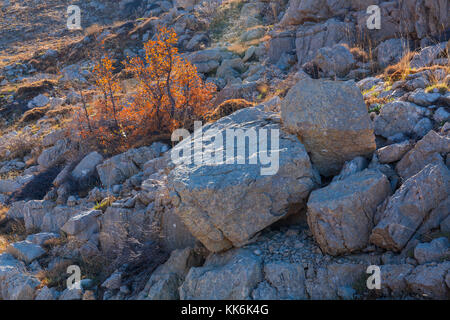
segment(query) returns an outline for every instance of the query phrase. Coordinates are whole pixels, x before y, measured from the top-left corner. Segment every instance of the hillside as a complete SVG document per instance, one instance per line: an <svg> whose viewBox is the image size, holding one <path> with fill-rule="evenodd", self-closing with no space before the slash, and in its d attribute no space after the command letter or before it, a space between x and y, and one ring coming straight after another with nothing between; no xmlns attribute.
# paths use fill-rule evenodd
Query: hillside
<svg viewBox="0 0 450 320"><path fill-rule="evenodd" d="M354 300L381 299L450 300L450 26L448 1L401 0L397 1L371 0L197 0L45 1L2 0L0 10L0 300ZM80 29L69 29L74 12L68 9L72 4L80 8ZM70 274L80 275L70 286Z"/></svg>

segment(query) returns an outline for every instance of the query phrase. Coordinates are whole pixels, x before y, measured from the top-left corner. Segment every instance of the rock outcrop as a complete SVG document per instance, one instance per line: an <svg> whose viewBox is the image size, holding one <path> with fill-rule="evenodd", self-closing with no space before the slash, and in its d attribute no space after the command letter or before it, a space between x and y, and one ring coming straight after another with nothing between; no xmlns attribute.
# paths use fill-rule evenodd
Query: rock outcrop
<svg viewBox="0 0 450 320"><path fill-rule="evenodd" d="M305 79L300 81L291 89L282 103L281 110L283 125L290 131L298 135L306 149L310 153L312 162L322 175L330 176L338 173L345 161L350 160L358 156L370 156L375 149L375 138L372 125L360 91L353 82L347 82Z"/></svg>
<svg viewBox="0 0 450 320"><path fill-rule="evenodd" d="M364 248L368 245L369 239L373 226L373 219L377 206L384 201L384 199L390 195L391 191L388 179L380 172L368 169L350 176L348 178L332 183L324 188L313 191L310 196L307 205L308 209L307 213L308 223L315 238L324 253L335 255L350 253Z"/></svg>
<svg viewBox="0 0 450 320"><path fill-rule="evenodd" d="M225 158L215 158L219 162L197 163L186 164L187 162L176 165L169 175L169 183L175 199L171 202L178 203L175 212L195 237L201 241L209 250L216 252L228 249L233 246L241 246L258 232L287 215L292 210L301 210L309 193L318 183L318 177L312 167L305 149L295 136L286 134L280 130L279 119L274 114L261 111L256 108L246 108L205 127L203 131L203 140L207 146L212 147L213 137L224 137L231 132L239 135L238 140L245 141L245 135L250 135L249 144L243 143L249 148L241 149L244 153L235 153L226 159L230 164L224 163ZM271 145L272 163L264 163L268 145L257 141L264 135L275 134L279 132L279 145ZM178 154L185 148L191 145L191 139L185 139L172 150L172 155ZM224 145L225 152L222 157L238 147ZM181 158L190 161L191 155L190 151ZM229 129L240 129L240 133Z"/></svg>

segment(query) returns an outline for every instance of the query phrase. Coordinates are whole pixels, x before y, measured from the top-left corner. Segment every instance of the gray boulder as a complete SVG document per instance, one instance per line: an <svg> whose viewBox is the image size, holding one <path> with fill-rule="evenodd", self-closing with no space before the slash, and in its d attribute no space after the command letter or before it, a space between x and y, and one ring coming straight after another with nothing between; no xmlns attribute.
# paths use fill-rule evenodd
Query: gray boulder
<svg viewBox="0 0 450 320"><path fill-rule="evenodd" d="M409 101L418 105L427 107L431 105L437 101L441 96L439 93L426 93L424 89L418 88L407 97Z"/></svg>
<svg viewBox="0 0 450 320"><path fill-rule="evenodd" d="M446 260L450 259L450 241L446 237L442 237L433 240L428 243L422 243L418 244L414 250L414 256L417 261L422 264L429 262Z"/></svg>
<svg viewBox="0 0 450 320"><path fill-rule="evenodd" d="M192 147L192 138L185 139L172 150L172 159L180 157L168 177L169 186L172 193L172 203L176 205L175 212L193 235L211 251L216 252L235 246L240 247L258 232L287 215L290 209L303 207L310 190L316 186L319 178L312 167L305 149L295 136L280 131L280 119L275 114L263 112L257 108L245 108L212 124L203 127L203 143L206 149L212 148L215 137L223 137L240 131L230 131L226 133L228 129L241 129L238 140L244 141L245 135L249 135L248 144L244 142L247 149L243 155L244 147L237 152L237 145L231 146L223 145L224 153L209 162L198 161L188 164L192 159L190 154L182 151ZM262 160L266 154L264 143L258 145L257 134L274 134L279 131L279 152L272 153L275 157L273 162ZM226 163L222 156L228 153Z"/></svg>
<svg viewBox="0 0 450 320"><path fill-rule="evenodd" d="M65 232L69 235L76 236L81 240L87 240L94 234L99 232L99 216L103 214L101 210L88 210L90 211L83 212L73 216L62 226L61 230Z"/></svg>
<svg viewBox="0 0 450 320"><path fill-rule="evenodd" d="M380 163L390 163L395 162L401 159L408 151L412 149L414 145L413 141L409 140L405 140L405 141L398 143L392 144L381 148L376 151L377 156Z"/></svg>
<svg viewBox="0 0 450 320"><path fill-rule="evenodd" d="M16 258L28 264L34 260L38 258L43 256L46 252L42 247L29 241L23 241L17 242L10 244L7 248L7 252L14 256Z"/></svg>
<svg viewBox="0 0 450 320"><path fill-rule="evenodd" d="M264 264L264 269L265 281L260 283L256 289L252 293L253 300L302 300L307 298L305 283L305 273L303 265L299 263L290 263L282 261L275 261Z"/></svg>
<svg viewBox="0 0 450 320"><path fill-rule="evenodd" d="M312 61L321 71L325 77L345 77L354 66L356 61L355 61L353 56L348 47L341 44L337 44L332 47L326 47L319 49L316 56Z"/></svg>
<svg viewBox="0 0 450 320"><path fill-rule="evenodd" d="M200 299L219 300L243 300L249 298L253 290L263 279L262 262L260 257L245 249L235 249L222 254L210 256L203 267L191 268L179 290L181 300L196 300Z"/></svg>
<svg viewBox="0 0 450 320"><path fill-rule="evenodd" d="M433 162L440 161L443 159L441 155L450 152L450 137L440 135L434 131L429 131L421 140L417 142L414 148L405 154L401 160L397 163L396 170L403 179L407 179L417 173L426 165Z"/></svg>
<svg viewBox="0 0 450 320"><path fill-rule="evenodd" d="M154 300L179 300L179 295L178 288L180 287L191 267L199 267L203 261L202 257L191 248L182 249L174 250L171 254L169 260L155 270L152 274L143 291L139 295L139 299Z"/></svg>
<svg viewBox="0 0 450 320"><path fill-rule="evenodd" d="M337 174L345 162L359 156L370 156L375 149L375 138L372 125L360 89L351 81L346 82L336 81L303 79L290 89L281 106L281 114L284 126L290 131L298 135L306 149L310 153L312 162L322 175L328 176Z"/></svg>
<svg viewBox="0 0 450 320"><path fill-rule="evenodd" d="M415 266L408 264L386 264L381 266L380 265L381 283L381 289L384 295L390 296L388 295L397 296L403 294L407 291L407 287L406 278L413 270Z"/></svg>
<svg viewBox="0 0 450 320"><path fill-rule="evenodd" d="M441 162L434 164L429 164L417 174L406 180L403 184L387 202L382 206L377 214L377 224L370 237L370 241L377 246L394 251L400 251L408 242L422 225L427 223L428 218L433 216L430 212L435 209L449 197L450 193L450 170ZM436 222L439 226L440 221Z"/></svg>
<svg viewBox="0 0 450 320"><path fill-rule="evenodd" d="M450 261L446 261L438 264L432 263L420 265L413 270L411 274L406 277L406 279L408 290L420 296L435 299L450 299L450 292L445 282L445 277L450 270Z"/></svg>
<svg viewBox="0 0 450 320"><path fill-rule="evenodd" d="M447 42L443 42L432 46L429 46L424 48L419 52L415 54L410 63L410 67L413 68L421 68L425 67L430 66L432 65L434 60L438 58L438 56L446 50Z"/></svg>
<svg viewBox="0 0 450 320"><path fill-rule="evenodd" d="M407 51L409 51L409 44L403 39L389 39L379 44L375 50L375 54L377 55L377 61L380 68L383 69L390 65L398 62Z"/></svg>
<svg viewBox="0 0 450 320"><path fill-rule="evenodd" d="M408 135L413 135L415 126L424 116L426 112L426 109L411 103L402 101L394 101L386 104L382 107L379 115L374 122L374 126L375 134L387 138L395 134L402 133Z"/></svg>
<svg viewBox="0 0 450 320"><path fill-rule="evenodd" d="M52 167L62 162L65 156L69 150L69 144L65 139L57 140L57 143L52 147L45 149L37 159L38 164L44 169Z"/></svg>
<svg viewBox="0 0 450 320"><path fill-rule="evenodd" d="M373 225L373 216L378 205L383 202L385 198L389 196L391 192L389 181L381 172L372 170L365 170L340 181L334 182L324 188L313 191L309 197L307 215L308 224L315 238L323 252L332 255L336 255L350 253L365 248L368 244L369 238Z"/></svg>
<svg viewBox="0 0 450 320"><path fill-rule="evenodd" d="M100 164L103 160L103 156L99 154L100 153L94 151L90 153L82 159L80 163L76 166L72 172L72 176L77 180L80 181L87 178L91 176L95 173L96 166Z"/></svg>
<svg viewBox="0 0 450 320"><path fill-rule="evenodd" d="M302 25L297 30L295 44L297 54L298 64L301 65L312 60L316 55L319 49L326 47L331 47L336 44L343 43L352 44L354 41L354 27L353 23L341 22L335 19L331 19L325 22L312 25Z"/></svg>
<svg viewBox="0 0 450 320"><path fill-rule="evenodd" d="M110 188L114 185L120 184L127 179L141 171L145 163L150 160L159 157L165 145L161 143L155 143L148 147L143 147L136 149L131 149L123 153L106 160L101 164L97 165L97 170L103 186Z"/></svg>

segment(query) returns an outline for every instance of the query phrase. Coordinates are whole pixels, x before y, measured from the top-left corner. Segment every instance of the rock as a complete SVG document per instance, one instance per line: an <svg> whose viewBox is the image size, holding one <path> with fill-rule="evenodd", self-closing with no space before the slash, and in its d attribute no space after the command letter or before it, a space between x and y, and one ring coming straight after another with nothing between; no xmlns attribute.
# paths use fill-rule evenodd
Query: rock
<svg viewBox="0 0 450 320"><path fill-rule="evenodd" d="M70 217L76 213L79 209L62 206L55 206L55 202L48 200L32 200L23 204L22 209L23 216L25 223L26 230L32 230L36 229L47 232L59 232L59 230L67 221Z"/></svg>
<svg viewBox="0 0 450 320"><path fill-rule="evenodd" d="M250 46L246 51L244 57L243 56L242 60L244 63L248 61L254 57L256 51L256 47L254 46Z"/></svg>
<svg viewBox="0 0 450 320"><path fill-rule="evenodd" d="M46 252L42 247L38 245L28 241L21 241L10 244L7 248L7 252L11 254L18 259L28 264L34 260L38 258L43 256Z"/></svg>
<svg viewBox="0 0 450 320"><path fill-rule="evenodd" d="M405 53L409 51L409 44L403 39L389 39L379 44L375 50L375 53L377 57L377 61L380 68L383 69L398 62L402 58Z"/></svg>
<svg viewBox="0 0 450 320"><path fill-rule="evenodd" d="M69 147L68 143L65 139L61 139L52 147L45 149L38 158L37 161L40 166L45 169L50 168L60 163L64 158L67 152L69 151Z"/></svg>
<svg viewBox="0 0 450 320"><path fill-rule="evenodd" d="M0 298L5 300L9 298L8 287L8 280L15 276L15 275L19 275L25 272L26 270L24 263L15 259L11 254L5 253L0 253Z"/></svg>
<svg viewBox="0 0 450 320"><path fill-rule="evenodd" d="M415 266L408 264L398 264L400 265L392 264L386 264L381 266L380 265L381 285L381 289L384 295L388 295L397 296L405 293L407 288L406 277L411 273Z"/></svg>
<svg viewBox="0 0 450 320"><path fill-rule="evenodd" d="M318 50L317 54L313 60L313 63L320 69L324 76L329 77L343 77L348 74L353 67L355 63L353 56L348 47L341 44L337 44L332 47L325 47Z"/></svg>
<svg viewBox="0 0 450 320"><path fill-rule="evenodd" d="M343 294L341 288L351 288L365 275L366 268L364 265L353 263L338 263L334 262L327 265L314 267L312 270L307 271L311 273L311 277L307 275L306 288L309 298L313 300L339 299L339 293Z"/></svg>
<svg viewBox="0 0 450 320"><path fill-rule="evenodd" d="M187 44L186 47L186 49L190 51L203 49L208 44L210 40L207 34L203 33L199 33L199 34L194 35Z"/></svg>
<svg viewBox="0 0 450 320"><path fill-rule="evenodd" d="M57 300L58 296L54 289L52 287L51 289L46 286L45 285L42 289L38 290L37 294L36 295L35 300Z"/></svg>
<svg viewBox="0 0 450 320"><path fill-rule="evenodd" d="M72 172L72 176L77 180L80 181L84 179L88 178L94 174L96 169L96 166L100 164L103 160L103 157L97 152L95 151L90 153L82 159L80 163L76 166Z"/></svg>
<svg viewBox="0 0 450 320"><path fill-rule="evenodd" d="M426 93L423 89L419 88L420 89L417 89L408 96L409 101L421 106L429 106L435 103L441 96L439 93Z"/></svg>
<svg viewBox="0 0 450 320"><path fill-rule="evenodd" d="M423 48L420 52L415 54L410 63L410 67L413 68L421 68L425 67L430 66L432 65L434 60L443 52L445 51L446 47L446 42L441 43Z"/></svg>
<svg viewBox="0 0 450 320"><path fill-rule="evenodd" d="M296 263L289 263L281 261L275 261L265 264L264 268L265 282L260 283L256 289L252 293L253 298L257 300L302 300L307 298L305 283L305 272L302 264Z"/></svg>
<svg viewBox="0 0 450 320"><path fill-rule="evenodd" d="M405 181L402 185L380 210L377 220L378 222L370 237L370 242L382 248L394 251L399 251L405 246L422 224L426 223L431 211L439 206L450 194L450 171L441 161L434 164L429 164L417 174Z"/></svg>
<svg viewBox="0 0 450 320"><path fill-rule="evenodd" d="M374 77L368 77L356 83L356 84L360 89L363 93L363 91L367 91L371 89L382 81L381 79Z"/></svg>
<svg viewBox="0 0 450 320"><path fill-rule="evenodd" d="M430 119L426 118L422 118L422 119L418 121L413 130L414 133L417 138L421 138L425 136L433 127L433 125Z"/></svg>
<svg viewBox="0 0 450 320"><path fill-rule="evenodd" d="M439 124L450 120L450 113L446 111L447 110L443 107L439 107L435 112L433 116L434 121L435 121Z"/></svg>
<svg viewBox="0 0 450 320"><path fill-rule="evenodd" d="M414 145L412 140L406 140L405 141L398 143L392 144L382 148L378 149L376 152L377 155L380 163L390 163L395 162L401 159L408 151L412 149Z"/></svg>
<svg viewBox="0 0 450 320"><path fill-rule="evenodd" d="M305 145L306 150L310 153L312 162L322 175L328 176L337 174L345 162L359 156L370 156L375 149L375 139L371 122L359 88L351 81L347 82L307 79L303 79L290 89L281 106L281 114L284 126L290 131L296 133Z"/></svg>
<svg viewBox="0 0 450 320"><path fill-rule="evenodd" d="M18 273L6 279L2 285L0 297L2 295L4 300L33 300L35 296L37 286L41 283L38 279L33 276L22 273Z"/></svg>
<svg viewBox="0 0 450 320"><path fill-rule="evenodd" d="M391 192L389 181L381 172L370 170L365 170L340 181L334 182L324 188L313 191L309 197L307 215L308 224L315 238L323 252L332 255L337 255L349 253L362 249L368 245L369 238L373 225L373 216L378 205L383 202L385 198L389 196Z"/></svg>
<svg viewBox="0 0 450 320"><path fill-rule="evenodd" d="M230 153L231 146L223 146L225 150L221 157L218 152L215 163L199 161L189 164L191 159L190 154L180 158L181 150L191 147L191 138L184 140L172 149L172 160L177 159L177 164L168 177L169 186L172 193L172 203L176 204L175 212L193 235L211 251L216 252L235 246L240 247L258 232L287 215L290 209L302 207L310 190L316 186L319 178L312 168L305 149L295 136L280 132L277 170L272 164L260 162L263 150L259 150L256 139L249 139L248 153L239 156L234 152ZM244 134L257 131L261 134L261 129L267 129L264 135L273 130L280 130L279 119L275 114L264 112L257 108L244 108L216 122L203 127L203 143L206 148L213 148L212 141L215 136L225 136L228 129L241 129ZM224 163L223 155L228 153L227 163Z"/></svg>
<svg viewBox="0 0 450 320"><path fill-rule="evenodd" d="M21 185L17 182L13 180L0 180L0 193L11 193L16 191L21 188Z"/></svg>
<svg viewBox="0 0 450 320"><path fill-rule="evenodd" d="M181 300L199 299L220 300L241 300L248 299L252 291L263 278L261 259L249 251L244 249L235 249L220 255L214 255L208 258L204 266L190 269L185 281L179 289Z"/></svg>
<svg viewBox="0 0 450 320"><path fill-rule="evenodd" d="M148 161L161 155L161 149L165 145L161 143L155 143L148 147L143 147L136 149L131 149L121 154L112 157L96 167L103 186L110 188L114 185L122 183L127 179L141 171L143 165Z"/></svg>
<svg viewBox="0 0 450 320"><path fill-rule="evenodd" d="M122 273L116 271L107 279L102 283L102 287L107 289L110 290L115 290L120 288L121 287L122 279Z"/></svg>
<svg viewBox="0 0 450 320"><path fill-rule="evenodd" d="M59 235L55 233L46 232L42 232L42 233L33 234L28 236L26 239L26 240L39 246L43 245L47 240L55 239L59 238Z"/></svg>
<svg viewBox="0 0 450 320"><path fill-rule="evenodd" d="M70 218L64 225L61 229L63 231L70 235L77 235L77 238L80 238L84 240L88 240L92 235L99 232L99 226L98 217L102 215L102 210L90 210L81 213ZM84 233L81 236L80 233Z"/></svg>
<svg viewBox="0 0 450 320"><path fill-rule="evenodd" d="M435 299L449 299L450 297L449 291L445 283L445 277L450 270L450 262L446 261L438 264L432 263L418 266L413 270L411 274L406 277L407 286L410 291L423 297Z"/></svg>
<svg viewBox="0 0 450 320"><path fill-rule="evenodd" d="M241 41L245 42L261 38L264 36L265 32L265 28L261 26L259 27L255 27L250 29L242 34L240 40L241 38Z"/></svg>
<svg viewBox="0 0 450 320"><path fill-rule="evenodd" d="M54 145L60 140L64 138L64 130L56 130L54 131L53 131L44 136L42 142L42 146L47 147L53 146Z"/></svg>
<svg viewBox="0 0 450 320"><path fill-rule="evenodd" d="M450 233L450 214L448 217L441 222L440 227L441 232L446 232Z"/></svg>
<svg viewBox="0 0 450 320"><path fill-rule="evenodd" d="M413 135L416 124L422 119L425 114L426 109L411 103L402 101L394 101L386 104L381 108L380 115L374 120L374 126L375 134L387 138L395 134L402 133L408 135Z"/></svg>
<svg viewBox="0 0 450 320"><path fill-rule="evenodd" d="M81 300L83 295L83 291L84 290L75 288L71 289L68 288L64 290L59 297L59 300Z"/></svg>
<svg viewBox="0 0 450 320"><path fill-rule="evenodd" d="M429 131L415 146L413 149L406 153L406 155L397 163L396 170L401 177L405 180L417 173L426 165L429 163L442 160L442 157L438 154L440 153L444 154L450 152L450 137L440 135L434 131Z"/></svg>
<svg viewBox="0 0 450 320"><path fill-rule="evenodd" d="M190 268L194 267L198 267L202 264L203 260L192 248L186 248L184 249L174 250L167 262L157 268L152 274L143 291L139 295L139 299L158 300L179 300L179 295L178 288L180 287L186 276Z"/></svg>
<svg viewBox="0 0 450 320"><path fill-rule="evenodd" d="M353 36L354 34L354 25L351 23L341 22L336 19L331 19L323 23L319 23L312 26L310 25L302 25L297 30L295 44L297 54L298 64L301 65L312 60L316 55L319 49L325 47L331 47L336 44L341 43L345 43L350 44L354 42Z"/></svg>
<svg viewBox="0 0 450 320"><path fill-rule="evenodd" d="M238 77L244 70L245 72L245 66L241 59L239 58L235 58L233 59L229 59L223 60L220 66L217 70L216 75L218 78L222 78L226 80L226 81L231 80Z"/></svg>
<svg viewBox="0 0 450 320"><path fill-rule="evenodd" d="M422 243L418 244L414 250L414 255L415 259L420 263L418 264L423 264L429 262L446 260L450 259L450 241L446 237L442 237L433 240L428 243Z"/></svg>
<svg viewBox="0 0 450 320"><path fill-rule="evenodd" d="M277 63L280 59L283 53L295 52L295 33L287 31L284 31L271 34L271 38L269 41L269 47L267 55L268 55L270 63Z"/></svg>
<svg viewBox="0 0 450 320"><path fill-rule="evenodd" d="M332 179L333 182L345 179L352 175L365 169L368 165L368 163L366 159L362 157L356 157L355 159L346 162L343 167L339 174Z"/></svg>
<svg viewBox="0 0 450 320"><path fill-rule="evenodd" d="M334 16L344 15L353 5L340 1L308 0L291 0L284 16L280 23L282 26L295 25L299 25L309 21L318 21L325 20Z"/></svg>
<svg viewBox="0 0 450 320"><path fill-rule="evenodd" d="M201 73L209 73L215 71L219 66L222 60L231 58L232 54L231 53L217 48L207 49L194 52L186 56L187 59L197 67L197 71Z"/></svg>
<svg viewBox="0 0 450 320"><path fill-rule="evenodd" d="M31 100L31 102L30 102L32 107L43 107L47 105L50 101L50 99L46 96L42 94L40 94Z"/></svg>

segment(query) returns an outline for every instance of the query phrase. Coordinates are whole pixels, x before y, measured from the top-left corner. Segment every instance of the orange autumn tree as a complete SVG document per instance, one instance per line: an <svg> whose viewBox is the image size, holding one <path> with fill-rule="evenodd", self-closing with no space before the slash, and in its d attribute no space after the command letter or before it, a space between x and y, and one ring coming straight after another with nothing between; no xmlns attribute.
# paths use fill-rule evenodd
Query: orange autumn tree
<svg viewBox="0 0 450 320"><path fill-rule="evenodd" d="M178 39L174 30L163 27L158 30L155 40L151 40L144 44L145 56L132 58L124 62L125 70L133 74L137 81L136 93L126 103L118 98L122 90L120 83L114 75L113 61L107 56L103 57L93 69L93 73L97 87L101 93L101 98L96 100L90 107L84 106L78 114L78 121L82 137L86 142L94 140L97 147L108 153L116 153L151 141L152 137L171 134L174 129L182 127L190 129L195 120L201 120L211 106L215 86L210 83L204 83L198 74L195 66L181 57L176 46Z"/></svg>
<svg viewBox="0 0 450 320"><path fill-rule="evenodd" d="M215 91L214 85L210 83L204 83L197 73L196 67L181 57L176 46L178 39L174 30L163 27L158 29L156 40L151 40L144 44L145 55L143 59L135 57L125 63L126 70L134 75L138 82L137 92L133 103L122 109L121 115L132 127L138 125L141 129L137 131L127 127L128 135L142 134L149 135L153 134L170 133L177 128L184 127L188 129L192 126L193 121L202 117L210 108L212 96Z"/></svg>

